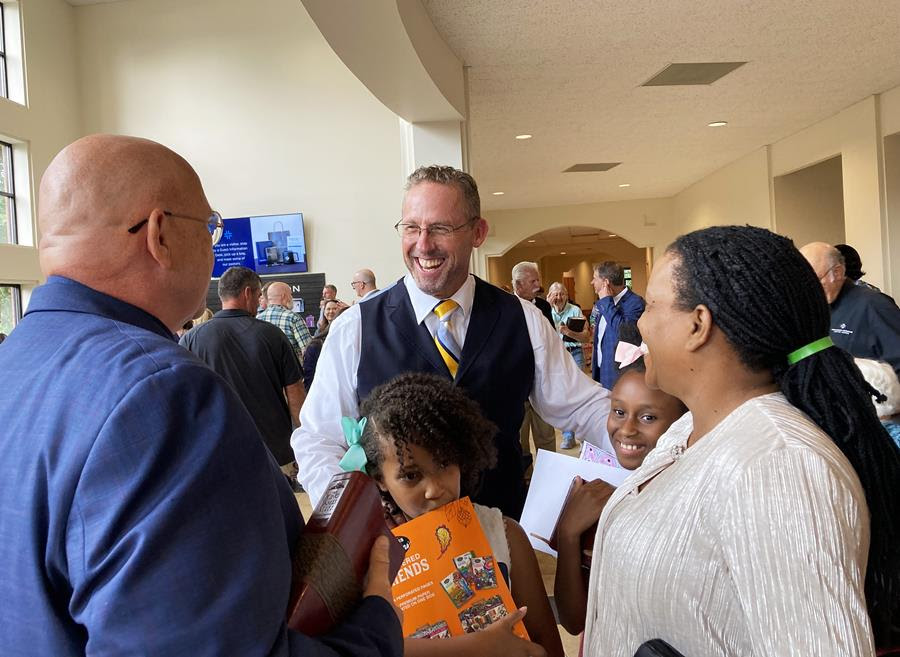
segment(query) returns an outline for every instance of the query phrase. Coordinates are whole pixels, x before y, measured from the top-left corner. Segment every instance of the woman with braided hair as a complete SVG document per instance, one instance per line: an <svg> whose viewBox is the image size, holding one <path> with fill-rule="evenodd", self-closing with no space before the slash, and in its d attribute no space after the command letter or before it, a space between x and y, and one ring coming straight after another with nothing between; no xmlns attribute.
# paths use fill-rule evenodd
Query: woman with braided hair
<svg viewBox="0 0 900 657"><path fill-rule="evenodd" d="M688 657L786 655L869 657L878 648L897 646L900 621L900 453L879 422L869 396L873 393L848 354L830 344L828 303L812 269L788 239L759 228L730 226L704 229L679 237L655 266L647 288L647 307L638 325L648 348L646 382L682 400L690 410L660 438L656 448L606 503L596 535L585 638L585 655L631 657L642 642L661 637Z"/></svg>

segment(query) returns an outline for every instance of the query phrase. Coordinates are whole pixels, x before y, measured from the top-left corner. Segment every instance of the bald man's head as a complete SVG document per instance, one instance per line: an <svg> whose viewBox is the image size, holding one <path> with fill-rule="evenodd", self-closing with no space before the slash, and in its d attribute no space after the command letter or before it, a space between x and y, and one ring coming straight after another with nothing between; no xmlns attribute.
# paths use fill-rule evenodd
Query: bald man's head
<svg viewBox="0 0 900 657"><path fill-rule="evenodd" d="M41 267L46 275L62 275L143 308L165 322L173 330L189 319L204 297L213 261L208 228L204 224L211 212L197 174L181 156L158 143L139 138L113 135L90 135L67 146L51 161L40 183L38 220L41 234L39 249Z"/></svg>
<svg viewBox="0 0 900 657"><path fill-rule="evenodd" d="M822 242L813 242L800 247L800 252L812 267L822 286L829 304L833 303L840 293L846 278L843 256L836 248L829 244Z"/></svg>
<svg viewBox="0 0 900 657"><path fill-rule="evenodd" d="M376 289L376 281L374 273L369 269L362 269L354 273L351 285L354 289L358 297L362 298L366 294Z"/></svg>
<svg viewBox="0 0 900 657"><path fill-rule="evenodd" d="M293 309L293 301L290 286L282 282L274 282L269 287L267 291L268 304L276 304L288 309Z"/></svg>

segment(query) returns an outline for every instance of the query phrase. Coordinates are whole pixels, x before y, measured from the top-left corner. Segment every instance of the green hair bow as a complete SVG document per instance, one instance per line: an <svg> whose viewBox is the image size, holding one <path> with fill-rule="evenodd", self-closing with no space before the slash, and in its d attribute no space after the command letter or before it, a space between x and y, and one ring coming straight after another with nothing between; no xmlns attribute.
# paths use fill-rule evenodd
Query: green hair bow
<svg viewBox="0 0 900 657"><path fill-rule="evenodd" d="M345 439L349 448L339 462L340 467L346 472L357 471L366 472L366 465L367 461L364 449L360 443L360 440L367 421L365 416L358 421L349 417L343 417L341 423Z"/></svg>

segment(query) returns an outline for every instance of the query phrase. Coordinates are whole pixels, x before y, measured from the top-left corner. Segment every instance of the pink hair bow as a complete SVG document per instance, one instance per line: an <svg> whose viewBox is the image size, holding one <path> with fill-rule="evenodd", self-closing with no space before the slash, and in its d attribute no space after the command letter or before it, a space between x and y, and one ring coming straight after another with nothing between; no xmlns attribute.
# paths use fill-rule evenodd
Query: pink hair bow
<svg viewBox="0 0 900 657"><path fill-rule="evenodd" d="M614 357L615 361L620 362L619 369L629 366L649 352L645 343L642 342L640 347L624 341L620 341L617 345Z"/></svg>

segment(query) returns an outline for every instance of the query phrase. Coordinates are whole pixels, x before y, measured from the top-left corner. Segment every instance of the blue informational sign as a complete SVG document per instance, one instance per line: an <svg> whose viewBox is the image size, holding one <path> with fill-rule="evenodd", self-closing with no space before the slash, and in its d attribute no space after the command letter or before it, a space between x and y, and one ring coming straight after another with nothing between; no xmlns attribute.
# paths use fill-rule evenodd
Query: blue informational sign
<svg viewBox="0 0 900 657"><path fill-rule="evenodd" d="M219 243L214 246L215 262L211 277L218 278L230 267L243 266L254 270L261 275L303 273L308 271L302 213L280 215L272 215L225 219L223 235Z"/></svg>

